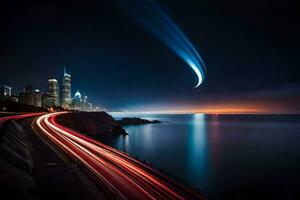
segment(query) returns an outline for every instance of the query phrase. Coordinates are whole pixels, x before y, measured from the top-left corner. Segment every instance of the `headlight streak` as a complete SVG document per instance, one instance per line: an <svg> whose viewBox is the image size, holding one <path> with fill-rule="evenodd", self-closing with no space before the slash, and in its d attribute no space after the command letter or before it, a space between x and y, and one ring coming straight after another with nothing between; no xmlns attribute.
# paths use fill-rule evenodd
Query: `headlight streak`
<svg viewBox="0 0 300 200"><path fill-rule="evenodd" d="M2 123L9 120L16 120L25 118L41 115L45 113L43 112L39 112L41 113L28 113L16 115L9 116L0 118L0 123Z"/></svg>
<svg viewBox="0 0 300 200"><path fill-rule="evenodd" d="M103 163L103 161L98 159L98 157L97 157L85 148L78 144L72 141L72 139L73 139L82 144L85 144L85 146L89 146L90 144L87 142L86 142L79 138L77 138L70 134L62 130L62 131L50 123L46 121L46 122L49 126L57 131L61 131L60 134L64 134L64 136L60 135L63 137L67 140L75 145L87 153L92 157L103 164L108 168L110 168L113 172L120 173L114 169L112 165L110 165ZM109 157L112 158L116 157L110 154L112 153L108 153L104 151L100 152L99 150L98 153L101 153L102 157L103 155L107 155L109 156L105 156L109 159ZM123 182L122 182L125 188L129 181L130 182L131 182L129 178L128 180L125 176L127 182ZM156 180L154 184L157 184L164 188L165 189L169 189L162 185L157 181ZM92 150L94 150L92 148L100 149L95 146L96 145L92 145L88 148ZM132 182L131 184L133 184L144 192L146 192L137 185L136 184ZM149 178L153 181L153 178L152 180L150 176L145 173L143 173L143 175ZM135 172L136 169L135 168L131 166L132 171ZM126 166L129 164L130 167L130 163L126 162L124 166ZM151 195L147 193L147 195L151 198L156 199L153 197L151 197ZM179 199L181 198L174 193L178 198ZM127 188L127 190L131 190L133 189ZM50 118L50 122L52 118Z"/></svg>
<svg viewBox="0 0 300 200"><path fill-rule="evenodd" d="M71 153L74 157L74 158L79 160L89 169L97 176L114 191L118 193L121 199L127 199L120 193L119 193L117 189L105 178L88 162L87 162L80 156L74 151L62 142L55 137L48 131L43 127L42 122L49 124L47 120L49 120L46 118L50 116L48 114L37 119L36 124L42 131L50 140L61 148L63 149L61 150L67 151L69 151L65 153ZM55 133L59 135L56 136L59 136L60 135L57 133Z"/></svg>
<svg viewBox="0 0 300 200"><path fill-rule="evenodd" d="M183 33L173 20L168 16L158 4L156 4L154 0L115 0L118 6L127 13L145 29L150 33L157 37L161 41L172 51L176 54L188 64L193 70L196 74L198 78L197 83L195 87L196 88L202 83L205 77L206 66L203 60L195 48L189 40Z"/></svg>
<svg viewBox="0 0 300 200"><path fill-rule="evenodd" d="M157 172L124 154L115 149L93 140L85 136L75 132L56 123L54 118L62 113L54 113L45 115L40 117L36 120L36 124L40 129L52 142L56 144L66 152L82 162L86 166L102 180L106 183L123 198L128 199L184 199L187 197L194 199L201 199L202 197L181 186L175 184L167 178L163 176L159 176Z"/></svg>
<svg viewBox="0 0 300 200"><path fill-rule="evenodd" d="M29 113L19 114L13 113L17 115L14 115L3 117L0 118L0 129L1 129L3 125L6 121L13 120L18 120L22 119L36 116L44 114L44 112L39 112L41 113Z"/></svg>
<svg viewBox="0 0 300 200"><path fill-rule="evenodd" d="M163 185L158 181L150 176L149 173L145 173L145 171L139 169L134 166L129 162L125 160L119 158L108 151L95 145L85 141L80 138L74 136L65 131L61 132L65 135L67 140L68 140L80 148L84 148L76 143L77 142L83 144L88 147L92 151L96 152L99 156L104 156L108 159L111 159L111 161L117 164L122 168L132 175L136 177L138 176L140 178L146 181L148 179L153 183L151 184L156 184L163 188L163 190L162 191L159 187L158 189L162 192L164 192L164 190L168 190L168 188ZM91 152L86 149L83 149L97 160L98 158L94 156ZM55 125L49 124L53 129L59 130ZM169 191L179 199L180 199L180 196L179 196L175 193L171 191ZM53 119L52 123L55 123ZM75 142L71 141L74 140ZM147 184L147 182L144 183Z"/></svg>
<svg viewBox="0 0 300 200"><path fill-rule="evenodd" d="M102 164L105 168L107 170L111 170L115 175L115 176L121 172L115 168L110 164L106 162L102 159L93 153L82 145L79 144L81 143L77 143L68 137L72 135L66 136L69 133L65 133L65 136L61 136L65 139L71 143L76 146L84 152L86 153L98 162ZM128 178L129 177L123 176L125 177L121 177L125 180L119 179L119 180L122 184L124 186L124 190L128 190L132 192L130 193L133 193L137 191L137 189L140 190L148 196L149 198L154 199L151 195L144 190L138 185ZM85 147L86 146L90 145L87 142L83 141L80 142L83 144L85 143ZM135 190L132 190L134 189L127 186L129 185L133 185L135 186ZM75 137L74 139L76 139ZM106 154L105 152L104 154Z"/></svg>

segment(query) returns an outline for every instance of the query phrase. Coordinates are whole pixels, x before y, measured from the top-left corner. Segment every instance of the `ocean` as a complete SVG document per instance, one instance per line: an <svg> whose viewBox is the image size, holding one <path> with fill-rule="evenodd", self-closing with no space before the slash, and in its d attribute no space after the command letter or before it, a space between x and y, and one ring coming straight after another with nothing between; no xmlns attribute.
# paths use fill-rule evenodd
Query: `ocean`
<svg viewBox="0 0 300 200"><path fill-rule="evenodd" d="M124 127L130 135L124 136L116 136L105 140L104 142L134 157L147 163L157 169L161 170L167 175L182 183L202 192L209 199L292 199L299 196L298 188L300 177L300 115L215 115L193 114L174 114L170 115L162 114L111 114L117 119L125 117L138 117L153 120L161 120L161 124L152 124L128 126Z"/></svg>

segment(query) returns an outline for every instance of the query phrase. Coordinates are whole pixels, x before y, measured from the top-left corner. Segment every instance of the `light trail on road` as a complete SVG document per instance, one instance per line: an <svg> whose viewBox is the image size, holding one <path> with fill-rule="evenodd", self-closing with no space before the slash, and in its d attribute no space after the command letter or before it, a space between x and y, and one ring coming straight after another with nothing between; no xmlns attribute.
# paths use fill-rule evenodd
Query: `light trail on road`
<svg viewBox="0 0 300 200"><path fill-rule="evenodd" d="M45 113L25 113L27 114L22 114L14 115L3 117L0 118L0 125L1 125L5 122L11 120L17 120L25 118L32 117L44 114Z"/></svg>
<svg viewBox="0 0 300 200"><path fill-rule="evenodd" d="M35 124L45 136L61 149L68 155L77 161L79 161L86 167L109 188L110 193L117 194L118 199L204 199L202 196L193 192L187 188L176 183L165 176L142 163L115 149L72 130L61 125L56 122L56 117L67 112L61 112L48 114L38 117Z"/></svg>

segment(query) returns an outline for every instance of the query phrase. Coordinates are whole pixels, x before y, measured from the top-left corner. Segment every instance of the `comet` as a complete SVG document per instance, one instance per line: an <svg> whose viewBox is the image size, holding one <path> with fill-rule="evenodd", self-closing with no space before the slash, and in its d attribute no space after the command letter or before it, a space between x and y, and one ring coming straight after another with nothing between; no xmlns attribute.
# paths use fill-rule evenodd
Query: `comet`
<svg viewBox="0 0 300 200"><path fill-rule="evenodd" d="M185 34L181 30L178 26L164 10L153 0L115 0L117 6L128 14L137 22L148 32L153 35L168 47L172 51L178 56L189 66L190 66L197 76L198 80L195 88L201 85L205 78L206 67L204 62L202 58Z"/></svg>

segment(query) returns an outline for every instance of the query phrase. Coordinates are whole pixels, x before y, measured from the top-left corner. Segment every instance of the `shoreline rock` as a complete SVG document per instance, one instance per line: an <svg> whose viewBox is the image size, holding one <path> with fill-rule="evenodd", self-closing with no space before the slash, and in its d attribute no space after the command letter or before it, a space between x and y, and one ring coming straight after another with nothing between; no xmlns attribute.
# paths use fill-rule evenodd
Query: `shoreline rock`
<svg viewBox="0 0 300 200"><path fill-rule="evenodd" d="M114 118L105 112L70 112L57 117L57 119L59 123L67 127L86 135L92 135L102 133L107 133L127 135L126 131L122 128Z"/></svg>
<svg viewBox="0 0 300 200"><path fill-rule="evenodd" d="M63 125L81 133L89 135L93 135L101 133L111 133L115 135L129 135L122 126L135 125L140 125L149 124L162 123L157 120L151 120L143 119L135 117L131 118L124 118L120 120L115 120L112 116L105 112L70 112L65 114L58 117L58 122Z"/></svg>
<svg viewBox="0 0 300 200"><path fill-rule="evenodd" d="M117 122L118 122L120 126L136 125L150 124L161 123L163 122L156 120L149 120L135 117L131 118L125 117L127 118L120 119L122 120L117 120Z"/></svg>

